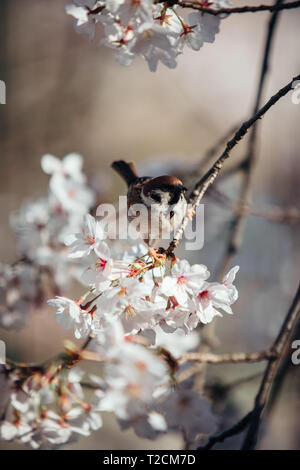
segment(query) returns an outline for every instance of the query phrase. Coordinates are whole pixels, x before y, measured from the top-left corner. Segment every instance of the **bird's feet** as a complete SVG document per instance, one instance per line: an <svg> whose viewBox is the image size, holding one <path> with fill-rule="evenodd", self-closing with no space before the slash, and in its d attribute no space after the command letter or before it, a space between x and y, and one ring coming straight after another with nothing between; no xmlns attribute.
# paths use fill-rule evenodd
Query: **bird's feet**
<svg viewBox="0 0 300 470"><path fill-rule="evenodd" d="M156 248L150 248L148 252L148 255L153 259L154 265L155 267L165 264L166 258L165 250L162 248L154 249Z"/></svg>

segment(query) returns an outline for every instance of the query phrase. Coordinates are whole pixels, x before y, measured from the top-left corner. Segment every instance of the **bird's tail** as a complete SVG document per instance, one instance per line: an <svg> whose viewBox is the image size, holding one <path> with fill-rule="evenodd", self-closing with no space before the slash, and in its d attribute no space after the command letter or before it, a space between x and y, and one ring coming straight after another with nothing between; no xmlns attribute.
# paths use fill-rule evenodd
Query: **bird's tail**
<svg viewBox="0 0 300 470"><path fill-rule="evenodd" d="M111 166L126 182L128 186L133 183L138 179L138 176L136 168L134 163L132 162L125 162L124 160L120 160L118 161L114 161Z"/></svg>

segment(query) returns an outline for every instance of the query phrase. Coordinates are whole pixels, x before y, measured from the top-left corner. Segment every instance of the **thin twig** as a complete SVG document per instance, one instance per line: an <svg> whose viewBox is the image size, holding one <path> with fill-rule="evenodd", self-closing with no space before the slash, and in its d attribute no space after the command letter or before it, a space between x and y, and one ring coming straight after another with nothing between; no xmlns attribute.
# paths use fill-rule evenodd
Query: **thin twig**
<svg viewBox="0 0 300 470"><path fill-rule="evenodd" d="M242 448L243 450L253 449L256 444L258 432L262 414L267 404L273 382L275 378L291 334L297 322L300 315L300 285L285 318L279 333L268 353L269 354L267 366L261 382L259 390L256 396L253 409L241 420L229 429L215 436L210 437L206 445L198 448L198 450L210 450L217 442L222 442L227 438L242 432L249 426Z"/></svg>
<svg viewBox="0 0 300 470"><path fill-rule="evenodd" d="M41 371L45 369L49 364L54 363L60 363L63 368L66 364L69 367L76 364L80 358L88 358L88 354L91 354L89 358L94 358L90 360L96 360L96 356L93 356L93 353L90 353L87 349L94 336L93 335L89 335L78 350L71 351L71 354L67 354L64 352L59 353L55 356L41 363L33 363L35 362L27 363L14 361L10 358L6 358L6 363L11 366L15 368L23 369L27 369L30 371L34 371L38 370ZM97 359L103 361L104 359L97 355ZM71 343L73 349L73 343Z"/></svg>
<svg viewBox="0 0 300 470"><path fill-rule="evenodd" d="M80 352L82 352L87 349L91 342L94 337L95 336L89 335L83 343L81 347L80 348Z"/></svg>
<svg viewBox="0 0 300 470"><path fill-rule="evenodd" d="M248 205L249 200L256 157L256 140L257 135L256 128L256 123L253 124L250 135L248 146L248 151L245 157L233 169L235 175L237 170L241 171L243 177L239 205L243 208ZM237 253L241 245L245 218L245 213L237 213L231 224L231 231L228 244L225 253L218 269L218 279L222 279L231 264L233 256ZM257 113L261 104L263 89L269 66L269 59L271 51L272 41L275 32L278 15L278 11L275 10L268 24L264 49L256 96L253 108L253 116ZM213 323L205 333L207 335L213 335L214 327ZM274 8L282 6L283 0L276 0L274 4ZM227 173L232 175L232 168L231 171Z"/></svg>
<svg viewBox="0 0 300 470"><path fill-rule="evenodd" d="M300 337L300 321L299 319L295 328L294 327L294 332L292 336L289 341L288 347L285 348L284 357L279 366L276 376L274 380L272 389L268 403L268 406L265 412L269 415L275 407L277 401L283 386L286 378L288 374L295 366L291 360L291 346L294 340L298 340Z"/></svg>
<svg viewBox="0 0 300 470"><path fill-rule="evenodd" d="M234 147L238 144L257 120L263 117L264 114L284 96L291 90L294 82L295 81L300 79L300 74L293 78L287 85L282 88L268 100L266 104L255 113L249 120L244 122L231 140L227 142L226 148L222 154L208 171L196 184L189 198L188 202L192 209L196 209L207 190L213 183L219 174L226 160L230 157L230 153ZM188 215L186 215L179 229L176 233L167 250L167 254L172 254L178 244L189 221Z"/></svg>
<svg viewBox="0 0 300 470"><path fill-rule="evenodd" d="M277 355L277 359L270 359L261 382L259 390L256 396L249 427L242 447L243 450L250 450L255 448L262 415L267 403L273 382L276 376L279 366L292 331L300 315L300 283L299 287L277 337L272 347L272 351Z"/></svg>
<svg viewBox="0 0 300 470"><path fill-rule="evenodd" d="M200 363L193 363L193 365L179 373L177 377L177 383L181 383L184 382L192 377L197 376L198 373L202 371L203 365Z"/></svg>
<svg viewBox="0 0 300 470"><path fill-rule="evenodd" d="M300 5L300 1L289 2L289 3L282 5L267 5L251 6L247 6L227 8L222 8L217 10L212 8L206 7L196 3L187 1L179 1L181 0L175 2L171 2L178 5L183 8L189 8L193 9L212 15L216 16L225 14L227 15L235 13L253 13L257 12L266 11L272 12L290 9L298 8Z"/></svg>
<svg viewBox="0 0 300 470"><path fill-rule="evenodd" d="M222 354L204 353L194 352L188 353L180 357L178 360L179 363L190 361L201 363L217 364L232 363L250 363L273 359L277 357L276 353L272 350L266 350L262 351L249 353L239 352Z"/></svg>
<svg viewBox="0 0 300 470"><path fill-rule="evenodd" d="M249 138L247 153L242 163L243 177L240 198L240 205L244 206L248 204L250 197L255 165L257 158L256 143L257 145L257 122L252 127ZM271 17L268 25L260 73L255 101L253 107L253 114L257 113L261 104L262 95L269 67L269 62L273 40L276 29L277 22L279 14L279 10L275 10ZM241 245L245 221L244 213L237 213L231 224L231 233L229 237L229 242L218 271L221 279L227 271L232 261L232 259L238 251ZM278 7L282 6L284 0L276 0L273 7Z"/></svg>
<svg viewBox="0 0 300 470"><path fill-rule="evenodd" d="M209 450L217 443L222 442L226 439L233 436L238 434L245 430L245 429L248 425L252 416L252 411L245 416L237 423L230 428L224 431L217 435L213 436L210 437L207 443L203 446L198 447L197 450Z"/></svg>
<svg viewBox="0 0 300 470"><path fill-rule="evenodd" d="M202 171L211 161L215 156L219 150L223 147L233 134L237 131L239 126L235 125L230 128L226 133L227 134L222 135L220 139L209 148L207 150L204 155L199 162L197 166L197 170L193 169L190 173L184 175L187 176L195 176L195 171L197 171L197 175L200 175Z"/></svg>

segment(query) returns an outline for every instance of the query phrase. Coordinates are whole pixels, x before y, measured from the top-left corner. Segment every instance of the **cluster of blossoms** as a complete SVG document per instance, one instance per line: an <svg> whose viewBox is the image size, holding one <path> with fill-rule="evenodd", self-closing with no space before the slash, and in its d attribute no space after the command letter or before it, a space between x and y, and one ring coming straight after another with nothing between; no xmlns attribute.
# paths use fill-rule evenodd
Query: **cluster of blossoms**
<svg viewBox="0 0 300 470"><path fill-rule="evenodd" d="M122 430L131 427L141 437L152 439L163 433L170 431L183 431L191 443L200 434L210 434L216 430L216 417L212 412L208 401L195 392L189 389L186 382L174 388L170 379L171 370L163 359L158 356L156 350L160 346L173 348L178 351L176 344L180 341L179 352L185 352L198 343L197 335L190 335L188 339L174 333L173 341L169 342L168 335L160 331L155 346L149 348L136 343L134 337L126 336L119 321L113 321L96 337L94 349L105 356L103 376L91 374L87 376L84 371L76 366L69 370L70 365L63 367L58 362L44 367L28 369L16 366L0 366L0 388L1 392L0 411L0 437L4 440L13 440L30 446L35 449L58 448L67 443L74 442L79 436L87 436L102 426L102 412L114 412ZM72 363L72 358L65 357L65 364Z"/></svg>
<svg viewBox="0 0 300 470"><path fill-rule="evenodd" d="M100 38L100 45L105 45L113 49L116 58L121 65L129 65L136 56L142 56L147 62L151 71L155 71L159 61L171 68L175 68L177 64L177 56L181 54L185 45L195 50L199 50L205 42L210 43L214 42L215 36L219 31L219 26L221 19L221 14L217 16L197 11L189 14L185 18L176 6L166 3L160 3L153 0L107 0L103 1L85 0L74 0L66 6L66 13L75 18L74 23L75 30L79 33L88 34L91 40L95 37L96 31ZM227 0L215 0L211 2L198 1L199 5L217 10L226 7L230 7L231 3Z"/></svg>
<svg viewBox="0 0 300 470"><path fill-rule="evenodd" d="M36 280L47 272L56 287L50 291L57 296L47 302L56 309L55 318L64 329L73 329L76 339L87 338L87 346L78 351L73 345L51 362L35 367L11 363L0 368L0 438L7 440L16 440L36 448L58 447L74 441L79 435L86 436L102 426L101 413L113 411L122 429L133 428L137 435L152 439L163 433L171 431L183 432L187 441L193 444L201 435L215 432L217 421L206 398L192 389L191 379L183 377L187 364L179 360L181 356L197 347L199 342L198 325L209 323L223 312L232 314L231 305L239 298L234 282L238 267L233 267L221 282L210 282L208 268L200 263L192 265L186 260L170 259L138 242L114 240L108 239L103 222L89 214L97 196L87 185L81 170L82 162L78 155L72 153L61 161L49 155L42 157L42 169L51 176L49 197L25 205L12 221L18 235L20 250L24 257L23 262L12 267L3 266L0 286L1 294L7 304L6 323L17 324L16 318L33 302L41 302L40 288ZM74 276L86 286L86 293L76 300L61 296L59 290L70 276ZM96 374L87 376L76 364L82 359L97 361L102 363ZM94 393L92 398L88 392L92 389Z"/></svg>
<svg viewBox="0 0 300 470"><path fill-rule="evenodd" d="M47 196L30 201L24 203L20 210L11 216L11 225L17 237L20 259L12 266L5 264L0 264L0 326L6 328L18 328L25 325L27 316L33 306L37 307L41 305L45 296L56 294L73 278L77 276L77 265L68 256L64 240L67 235L80 229L84 214L92 209L98 196L97 192L88 185L86 177L82 172L82 157L74 153L66 156L62 161L51 155L44 155L41 162L43 171L50 175L49 192Z"/></svg>
<svg viewBox="0 0 300 470"><path fill-rule="evenodd" d="M102 424L101 416L98 412L102 392L96 388L90 404L84 401L84 392L80 383L86 373L75 367L71 371L65 370L58 375L59 369L55 364L47 368L34 371L29 376L27 371L18 367L0 366L0 383L1 397L0 410L2 418L0 429L0 437L5 440L12 440L29 445L34 449L41 448L57 447L67 442L74 441L77 435L88 436L92 430L98 429Z"/></svg>
<svg viewBox="0 0 300 470"><path fill-rule="evenodd" d="M107 316L120 321L126 334L133 335L160 327L168 333L180 329L187 333L196 328L199 323L210 323L215 316L222 316L221 311L232 314L231 305L237 300L238 292L233 284L238 267L232 268L221 283L208 281L210 274L206 266L199 264L190 265L187 260L173 260L168 267L164 255L159 259L153 259L146 248L138 244L130 251L120 251L118 243L105 241L105 232L100 222L88 214L84 219L81 231L65 238L71 252L70 257L82 261L82 271L81 280L89 289L85 297L75 301L61 296L48 302L57 309L56 319L65 328L74 328L76 338L83 338L90 334L96 334L106 328Z"/></svg>

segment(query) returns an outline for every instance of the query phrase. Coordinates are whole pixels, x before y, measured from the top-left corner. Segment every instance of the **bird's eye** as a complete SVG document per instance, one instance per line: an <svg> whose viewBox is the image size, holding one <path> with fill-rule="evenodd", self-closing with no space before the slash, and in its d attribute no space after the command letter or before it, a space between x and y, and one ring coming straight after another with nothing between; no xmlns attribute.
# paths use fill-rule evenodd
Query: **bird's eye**
<svg viewBox="0 0 300 470"><path fill-rule="evenodd" d="M170 213L170 218L171 218L175 215L174 211L171 210Z"/></svg>
<svg viewBox="0 0 300 470"><path fill-rule="evenodd" d="M150 195L153 200L159 203L161 202L161 197L158 193L154 192L153 191Z"/></svg>

